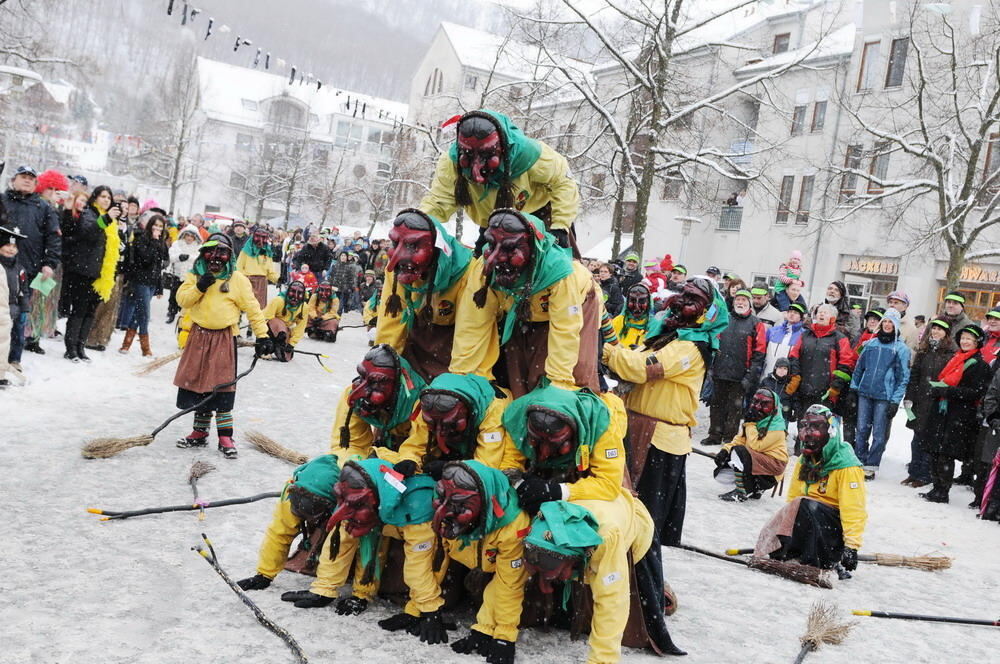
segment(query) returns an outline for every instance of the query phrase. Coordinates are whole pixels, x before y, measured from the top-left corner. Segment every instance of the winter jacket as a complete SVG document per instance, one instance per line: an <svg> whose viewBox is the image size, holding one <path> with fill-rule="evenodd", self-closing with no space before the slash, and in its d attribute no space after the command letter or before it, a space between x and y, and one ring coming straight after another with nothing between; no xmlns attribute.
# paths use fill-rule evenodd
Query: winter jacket
<svg viewBox="0 0 1000 664"><path fill-rule="evenodd" d="M245 234L242 236L238 236L234 233L230 232L228 234L232 242L234 253L238 255L241 253L244 246L251 238L250 234Z"/></svg>
<svg viewBox="0 0 1000 664"><path fill-rule="evenodd" d="M265 276L269 283L276 284L280 276L273 258L263 253L253 257L245 252L239 252L236 265L237 269L248 276Z"/></svg>
<svg viewBox="0 0 1000 664"><path fill-rule="evenodd" d="M620 289L623 294L627 294L629 289L636 284L641 282L643 278L642 271L638 268L635 270L631 271L626 268L622 270L622 272L619 281Z"/></svg>
<svg viewBox="0 0 1000 664"><path fill-rule="evenodd" d="M620 662L621 658L621 642L630 613L629 553L633 561L641 560L652 544L654 524L645 505L624 489L612 500L571 500L575 504L590 510L599 525L598 533L604 541L593 550L583 574L583 582L589 586L593 600L593 612L588 642L589 650L587 662L592 664Z"/></svg>
<svg viewBox="0 0 1000 664"><path fill-rule="evenodd" d="M752 307L754 315L761 321L765 323L769 326L773 326L784 320L784 317L779 310L768 302L759 311Z"/></svg>
<svg viewBox="0 0 1000 664"><path fill-rule="evenodd" d="M329 248L325 243L321 242L315 245L307 244L299 250L292 260L292 266L294 270L298 270L303 263L308 264L311 271L318 275L324 273L328 268L334 256Z"/></svg>
<svg viewBox="0 0 1000 664"><path fill-rule="evenodd" d="M746 380L751 385L744 385L745 392L755 388L762 372L767 346L767 328L758 318L751 313L744 316L735 313L730 316L728 325L719 335L719 350L712 367L712 378L737 382Z"/></svg>
<svg viewBox="0 0 1000 664"><path fill-rule="evenodd" d="M0 256L0 267L3 271L3 281L5 285L5 291L6 299L2 302L6 306L11 306L11 317L14 311L19 312L24 309L28 287L27 275L25 270L20 265L15 256L10 257Z"/></svg>
<svg viewBox="0 0 1000 664"><path fill-rule="evenodd" d="M64 220L63 231L64 237L62 241L70 247L70 261L64 265L64 272L77 274L90 279L96 279L100 276L107 238L105 232L100 225L97 211L89 207L84 209L76 219L69 217ZM111 222L109 218L104 217L103 223Z"/></svg>
<svg viewBox="0 0 1000 664"><path fill-rule="evenodd" d="M866 398L898 404L903 397L908 384L910 372L910 349L900 338L898 313L893 310L886 313L884 320L891 320L896 328L893 341L885 343L876 336L867 342L862 348L853 371L850 388Z"/></svg>
<svg viewBox="0 0 1000 664"><path fill-rule="evenodd" d="M786 312L792 303L786 290L777 293L770 299L770 304L780 312ZM803 307L807 307L807 303L801 293L795 301L795 302L802 305Z"/></svg>
<svg viewBox="0 0 1000 664"><path fill-rule="evenodd" d="M922 449L932 455L962 460L970 457L977 437L980 431L981 421L978 412L991 380L991 370L977 352L967 362L957 386L945 388L943 396L932 395L927 425L921 438ZM930 379L935 381L939 378L935 376Z"/></svg>
<svg viewBox="0 0 1000 664"><path fill-rule="evenodd" d="M900 313L900 322L898 328L901 340L907 345L911 352L915 352L920 340L920 332L916 327L911 317L907 317L906 312Z"/></svg>
<svg viewBox="0 0 1000 664"><path fill-rule="evenodd" d="M518 129L521 139L535 143L541 147L537 157L530 166L511 179L517 207L525 212L533 213L551 204L551 221L546 227L552 229L569 229L577 218L580 199L578 186L572 175L566 158L544 143L523 137ZM442 220L448 220L459 207L455 200L455 185L457 178L457 156L453 156L450 151L445 151L438 160L430 190L419 203L419 209ZM486 227L490 215L496 207L497 189L490 187L484 193L484 187L467 178L469 192L472 204L464 207L465 212L477 225Z"/></svg>
<svg viewBox="0 0 1000 664"><path fill-rule="evenodd" d="M357 287L357 266L349 261L336 261L330 269L330 281L338 288L341 298L347 298Z"/></svg>
<svg viewBox="0 0 1000 664"><path fill-rule="evenodd" d="M915 417L907 423L908 427L917 431L923 431L927 425L927 421L931 413L931 408L935 400L931 395L931 387L929 383L937 380L940 373L954 353L954 345L930 347L917 352L914 357L910 372L910 376L904 398L912 403L911 409Z"/></svg>
<svg viewBox="0 0 1000 664"><path fill-rule="evenodd" d="M4 379L9 367L8 361L11 339L11 330L13 326L13 316L20 316L19 305L10 303L12 299L16 299L16 289L14 298L11 297L8 282L8 275L6 269L9 266L17 267L16 257L5 258L0 256L0 267L5 271L0 276L0 379ZM0 225L4 221L2 204L0 206Z"/></svg>
<svg viewBox="0 0 1000 664"><path fill-rule="evenodd" d="M796 393L816 397L822 395L832 388L842 394L850 385L851 373L857 361L857 357L847 336L835 328L818 335L811 326L807 326L788 355L791 365L790 374L793 378L792 383L799 377Z"/></svg>
<svg viewBox="0 0 1000 664"><path fill-rule="evenodd" d="M9 225L19 230L27 238L18 242L18 261L27 273L29 283L44 265L53 269L59 265L61 258L61 241L59 219L57 212L39 195L34 193L26 195L9 188L2 196Z"/></svg>
<svg viewBox="0 0 1000 664"><path fill-rule="evenodd" d="M255 336L260 337L268 336L268 328L247 276L235 271L227 280L216 280L203 294L197 287L198 275L193 272L188 272L176 293L176 301L181 308L187 310L193 322L201 327L209 330L230 329L235 337L239 332L240 313L246 314ZM221 289L224 283L227 287L225 292Z"/></svg>
<svg viewBox="0 0 1000 664"><path fill-rule="evenodd" d="M604 280L600 280L600 285L604 295L605 308L612 317L619 315L623 310L625 306L625 301L618 283L614 276Z"/></svg>
<svg viewBox="0 0 1000 664"><path fill-rule="evenodd" d="M476 461L466 461L464 465L473 469L480 478L483 489L483 522L473 533L473 537L462 540L443 539L444 550L452 560L470 569L478 569L493 576L484 591L483 600L472 629L497 639L516 642L524 595L524 587L528 577L523 561L524 553L523 538L530 527L530 518L519 508L516 494L506 477L500 471L483 465Z"/></svg>
<svg viewBox="0 0 1000 664"><path fill-rule="evenodd" d="M788 496L788 502L800 497L815 500L839 510L845 546L856 550L861 548L863 541L863 535L867 519L865 479L862 467L852 466L833 470L817 483L807 485L800 477L800 469L802 462L801 456L792 473Z"/></svg>
<svg viewBox="0 0 1000 664"><path fill-rule="evenodd" d="M362 302L366 302L383 286L378 280L374 280L370 283L363 281L359 287L359 296Z"/></svg>
<svg viewBox="0 0 1000 664"><path fill-rule="evenodd" d="M195 261L199 256L198 252L200 245L200 237L197 232L193 230L189 231L185 230L180 235L178 240L171 245L169 249L169 270L171 274L182 279L193 266ZM189 244L185 238L191 236L197 240Z"/></svg>
<svg viewBox="0 0 1000 664"><path fill-rule="evenodd" d="M788 413L790 402L795 396L787 394L787 387L791 377L789 373L782 377L778 377L773 371L765 376L761 381L758 389L768 389L777 394L781 400L783 412Z"/></svg>
<svg viewBox="0 0 1000 664"><path fill-rule="evenodd" d="M623 346L604 345L603 362L623 380L636 384L624 397L626 409L658 420L651 442L653 446L669 454L684 455L691 452L690 430L698 423L695 417L705 372L704 360L697 346L691 341L676 339L657 351L631 350Z"/></svg>
<svg viewBox="0 0 1000 664"><path fill-rule="evenodd" d="M268 321L275 318L284 322L290 330L290 336L286 343L295 346L300 341L304 334L308 322L309 304L303 301L296 309L290 310L286 305L286 301L282 295L278 295L269 301L263 312L264 319Z"/></svg>
<svg viewBox="0 0 1000 664"><path fill-rule="evenodd" d="M983 463L991 463L1000 447L1000 371L995 371L989 387L984 397L981 410L988 429L986 433L984 443L979 458L974 460Z"/></svg>
<svg viewBox="0 0 1000 664"><path fill-rule="evenodd" d="M787 358L792 348L798 341L803 329L803 322L791 324L785 321L770 328L767 332L767 346L763 371L764 376L770 374L773 370L778 358Z"/></svg>
<svg viewBox="0 0 1000 664"><path fill-rule="evenodd" d="M131 256L125 278L128 283L154 287L158 293L162 291L162 273L169 260L169 251L164 240L155 240L143 230L135 235L130 247Z"/></svg>

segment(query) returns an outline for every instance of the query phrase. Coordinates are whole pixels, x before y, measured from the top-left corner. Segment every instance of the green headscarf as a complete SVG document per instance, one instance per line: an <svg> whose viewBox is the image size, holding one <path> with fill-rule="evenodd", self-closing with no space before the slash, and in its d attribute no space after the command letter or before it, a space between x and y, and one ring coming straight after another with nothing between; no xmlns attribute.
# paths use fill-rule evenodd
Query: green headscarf
<svg viewBox="0 0 1000 664"><path fill-rule="evenodd" d="M775 391L760 388L768 392L772 397L775 404L775 408L771 415L761 419L756 423L758 434L763 435L771 431L787 431L787 424L782 412L782 408L779 396Z"/></svg>
<svg viewBox="0 0 1000 664"><path fill-rule="evenodd" d="M470 406L472 413L472 420L476 427L480 425L493 401L496 397L496 392L487 379L477 375L461 375L449 373L445 373L437 376L423 391L436 390L454 392L461 396Z"/></svg>
<svg viewBox="0 0 1000 664"><path fill-rule="evenodd" d="M433 270L433 282L424 281L418 285L400 284L404 294L403 298L404 308L402 316L402 324L408 328L414 322L417 313L424 305L429 290L431 294L445 292L450 288L462 277L469 265L472 257L472 250L464 245L449 233L437 219L420 211L433 222L435 234L436 261Z"/></svg>
<svg viewBox="0 0 1000 664"><path fill-rule="evenodd" d="M565 468L571 464L582 470L589 467L590 452L598 440L607 430L610 420L608 408L601 399L588 390L571 391L551 385L544 376L536 389L512 402L505 411L503 417L504 427L522 454L534 465L536 458L535 450L527 441L527 421L528 409L533 406L540 406L563 414L569 417L575 425L578 443L576 450L560 457L547 459L541 467Z"/></svg>
<svg viewBox="0 0 1000 664"><path fill-rule="evenodd" d="M219 241L210 238L199 247L199 256L194 262L190 271L200 277L210 271L202 253L204 249L218 245ZM234 252L230 251L230 259L224 267L221 273L215 276L217 280L223 281L229 279L236 269L236 257Z"/></svg>
<svg viewBox="0 0 1000 664"><path fill-rule="evenodd" d="M700 324L696 327L677 329L678 338L684 340L707 343L713 351L719 350L719 334L727 327L729 320L729 315L725 300L717 288L713 284L713 295L712 300ZM647 339L653 339L662 332L664 313L653 316L647 330Z"/></svg>
<svg viewBox="0 0 1000 664"><path fill-rule="evenodd" d="M513 296L513 302L505 317L501 332L501 346L511 338L522 302L571 274L573 270L572 255L571 250L557 245L555 237L546 231L544 223L536 217L528 213L518 212L528 225L533 244L532 263L529 269L525 270L512 290L494 284L490 286L494 290Z"/></svg>
<svg viewBox="0 0 1000 664"><path fill-rule="evenodd" d="M262 255L267 257L273 259L273 248L270 242L266 243L264 249L259 248L255 243L252 236L245 242L241 251L250 257L255 258Z"/></svg>
<svg viewBox="0 0 1000 664"><path fill-rule="evenodd" d="M844 468L862 466L851 446L843 441L842 435L841 418L834 415L830 409L819 404L814 404L807 409L806 414L816 413L824 416L829 424L829 440L823 447L819 461L814 463L805 454L800 457L800 464L814 469L819 467L819 478L827 477L832 471ZM809 483L807 483L806 494L808 494Z"/></svg>
<svg viewBox="0 0 1000 664"><path fill-rule="evenodd" d="M460 550L473 543L513 522L521 512L516 492L508 479L501 471L474 460L467 460L453 463L461 463L478 478L484 498L481 523L470 532L458 538L461 543Z"/></svg>
<svg viewBox="0 0 1000 664"><path fill-rule="evenodd" d="M340 468L337 455L326 454L317 457L299 466L293 472L291 484L301 488L311 493L335 502L333 487L339 478Z"/></svg>
<svg viewBox="0 0 1000 664"><path fill-rule="evenodd" d="M550 551L562 557L585 557L590 549L599 546L604 540L599 534L599 525L593 514L584 507L563 500L543 502L532 522L530 531L523 543Z"/></svg>
<svg viewBox="0 0 1000 664"><path fill-rule="evenodd" d="M500 127L507 149L499 169L490 175L486 183L480 200L486 197L491 189L499 189L506 181L514 179L528 170L535 164L541 154L541 144L537 141L526 136L507 116L494 111L483 109L479 112L490 115ZM452 144L449 150L449 156L454 164L458 165L458 144L457 139ZM461 168L462 175L471 183L472 177L471 168Z"/></svg>
<svg viewBox="0 0 1000 664"><path fill-rule="evenodd" d="M400 373L393 410L388 422L382 422L377 419L363 416L359 413L354 413L369 425L388 431L406 421L412 414L414 405L419 398L420 391L424 388L426 384L423 378L416 372L412 368L406 359L393 351L399 363Z"/></svg>

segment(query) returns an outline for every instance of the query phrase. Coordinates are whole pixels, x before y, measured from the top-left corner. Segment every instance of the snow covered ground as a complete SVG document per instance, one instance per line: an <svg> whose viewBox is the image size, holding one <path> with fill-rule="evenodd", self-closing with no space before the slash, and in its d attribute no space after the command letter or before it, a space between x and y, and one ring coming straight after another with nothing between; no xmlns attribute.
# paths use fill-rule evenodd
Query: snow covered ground
<svg viewBox="0 0 1000 664"><path fill-rule="evenodd" d="M175 448L174 440L190 430L189 416L170 426L149 447L132 449L110 460L83 460L78 451L84 441L95 436L129 436L149 432L174 411L173 365L141 378L131 373L144 364L137 345L126 358L116 352L122 333L115 333L110 351L92 354L92 365L67 363L57 340L44 341L45 357L26 353L23 363L31 384L0 392L4 420L0 458L4 474L0 504L5 516L0 555L5 564L0 579L0 662L147 663L274 663L293 660L282 642L261 627L204 560L190 550L204 531L213 540L223 566L236 579L253 574L259 541L274 504L270 501L208 511L204 522L191 512L102 523L85 508L127 509L185 503L192 497L186 479L193 460L206 459L218 468L199 482L202 497L209 500L279 490L292 467L251 450L240 434L253 428L311 456L327 451L335 400L367 346L362 329L344 330L334 346L304 339L302 348L331 354L332 375L304 356L287 365L264 361L240 385L235 413L239 460L226 461L213 449L194 451ZM665 556L668 578L679 598L680 610L668 621L674 640L691 654L683 661L696 664L792 662L810 605L819 598L834 601L844 612L864 608L983 618L1000 618L1000 527L974 519L967 488L954 488L950 505L928 505L901 485L910 434L899 419L878 480L868 485L870 512L864 551L914 555L937 552L956 558L951 570L935 573L862 564L854 578L827 590L815 589L684 551L669 548ZM267 615L291 632L314 662L454 663L483 661L380 630L375 623L393 609L381 602L359 617L338 617L332 608L300 610L278 600L282 591L307 587L307 578L284 572L268 590L251 593ZM995 662L1000 645L997 629L862 618L846 642L809 655L807 662ZM758 529L781 503L776 498L731 505L715 498L726 489L711 478L711 460L694 455L689 459L686 542L715 550L754 545ZM518 644L519 662L583 662L586 642L570 642L567 633L525 631ZM174 338L163 322L166 300L154 300L153 347L158 356L174 351ZM656 658L628 650L624 661L647 664ZM249 363L252 349L241 349L240 367ZM469 616L459 616L463 634Z"/></svg>

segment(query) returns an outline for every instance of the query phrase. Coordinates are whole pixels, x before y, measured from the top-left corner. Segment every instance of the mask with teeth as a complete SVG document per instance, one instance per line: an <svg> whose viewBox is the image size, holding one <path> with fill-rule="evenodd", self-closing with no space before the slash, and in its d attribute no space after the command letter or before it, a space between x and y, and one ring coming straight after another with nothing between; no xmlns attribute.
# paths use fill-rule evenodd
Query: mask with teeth
<svg viewBox="0 0 1000 664"><path fill-rule="evenodd" d="M517 286L522 276L531 268L534 249L531 230L528 224L517 215L511 212L500 212L491 216L484 236L488 244L484 257L484 272L492 278L492 282L500 287L509 289Z"/></svg>

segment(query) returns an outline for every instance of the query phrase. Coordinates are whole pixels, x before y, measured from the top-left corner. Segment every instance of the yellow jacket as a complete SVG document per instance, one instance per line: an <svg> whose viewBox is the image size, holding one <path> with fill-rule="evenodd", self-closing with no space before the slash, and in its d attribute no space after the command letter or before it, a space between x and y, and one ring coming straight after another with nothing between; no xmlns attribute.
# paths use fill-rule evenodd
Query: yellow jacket
<svg viewBox="0 0 1000 664"><path fill-rule="evenodd" d="M339 309L339 298L334 296L331 302L327 303L319 303L317 294L313 294L308 303L308 310L306 316L309 319L313 319L318 318L323 321L335 319L340 320Z"/></svg>
<svg viewBox="0 0 1000 664"><path fill-rule="evenodd" d="M483 602L477 614L473 629L497 639L516 642L524 595L524 586L528 576L523 559L523 538L530 529L530 518L521 511L512 522L462 549L459 540L442 539L444 549L451 559L471 569L481 568L484 572L495 574L483 593Z"/></svg>
<svg viewBox="0 0 1000 664"><path fill-rule="evenodd" d="M241 312L245 312L256 337L266 336L268 332L264 316L254 295L249 281L245 275L237 271L226 281L217 280L203 293L195 286L199 276L190 271L178 289L175 299L181 308L187 310L193 322L204 329L215 330L230 328L234 336L240 332L238 326ZM222 292L221 288L223 284L228 284L228 292Z"/></svg>
<svg viewBox="0 0 1000 664"><path fill-rule="evenodd" d="M509 396L504 399L496 398L490 405L479 427L477 444L472 458L488 466L502 470L509 469L524 470L526 459L509 436L502 424L503 413L510 400ZM437 447L429 438L427 426L422 417L418 416L413 421L410 434L398 449L398 459L391 459L393 463L403 459L410 459L417 463L420 469L430 446ZM379 457L384 456L380 450Z"/></svg>
<svg viewBox="0 0 1000 664"><path fill-rule="evenodd" d="M627 348L634 349L643 344L646 334L645 329L639 329L631 326L623 337L622 333L625 323L627 312L614 317L612 320L613 329L618 337L619 342Z"/></svg>
<svg viewBox="0 0 1000 664"><path fill-rule="evenodd" d="M295 314L285 310L285 301L283 297L279 295L269 301L263 313L265 320L269 320L276 318L283 321L288 325L290 332L289 344L294 346L300 341L304 334L308 319L309 308L308 304L303 304Z"/></svg>
<svg viewBox="0 0 1000 664"><path fill-rule="evenodd" d="M533 166L512 181L516 208L525 212L533 213L548 204L552 204L550 229L568 229L577 217L580 199L578 185L572 177L566 158L541 141L541 154ZM443 221L447 221L458 208L454 195L457 170L446 149L439 157L430 191L424 197L418 206L421 210ZM486 227L490 215L496 206L496 190L492 190L483 198L483 187L470 181L468 185L473 204L465 209L465 213L481 227Z"/></svg>
<svg viewBox="0 0 1000 664"><path fill-rule="evenodd" d="M627 431L627 415L624 404L618 396L610 392L598 395L609 409L609 425L590 451L589 462L589 474L568 485L569 495L568 500L613 500L620 494L626 466L626 456L623 441Z"/></svg>
<svg viewBox="0 0 1000 664"><path fill-rule="evenodd" d="M237 270L249 276L265 276L270 284L278 283L279 273L275 266L275 262L268 256L263 254L253 257L244 252L240 252L237 259Z"/></svg>
<svg viewBox="0 0 1000 664"><path fill-rule="evenodd" d="M301 519L292 513L290 500L279 500L274 510L272 520L266 531L258 556L257 573L272 579L284 568L292 542L300 532Z"/></svg>
<svg viewBox="0 0 1000 664"><path fill-rule="evenodd" d="M704 362L698 348L690 341L674 340L656 352L645 350L631 350L624 346L605 345L603 351L604 363L624 380L636 384L625 397L625 405L628 410L659 420L654 431L652 444L663 452L678 455L688 454L691 450L690 429L697 424L695 417L704 374ZM649 357L655 357L656 363L646 364Z"/></svg>
<svg viewBox="0 0 1000 664"><path fill-rule="evenodd" d="M377 312L378 321L375 339L376 344L387 343L401 355L407 340L409 330L402 322L402 313L392 316L385 311L387 301L394 293L404 297L403 286L390 276L385 281L378 303ZM470 271L468 266L462 276L455 281L450 288L441 293L431 294L432 323L436 325L455 326L460 301L464 292Z"/></svg>
<svg viewBox="0 0 1000 664"><path fill-rule="evenodd" d="M744 422L739 432L731 442L723 445L722 449L731 450L733 446L742 445L749 449L772 458L779 462L784 466L789 458L786 441L787 435L785 430L768 431L763 438L758 438L757 424L753 422ZM776 476L779 480L783 474Z"/></svg>
<svg viewBox="0 0 1000 664"><path fill-rule="evenodd" d="M592 512L599 525L599 533L604 541L594 550L582 579L590 587L593 598L593 612L589 640L588 664L614 664L621 660L621 641L630 613L630 568L628 554L632 553L632 562L637 563L651 547L654 525L646 507L626 490L621 489L613 500L577 500L571 501Z"/></svg>
<svg viewBox="0 0 1000 664"><path fill-rule="evenodd" d="M346 451L341 447L341 428L347 417L349 410L348 396L354 387L349 383L344 389L339 400L331 432L330 453L337 455L340 460L341 467L349 460L368 459L371 455L375 438L375 432L373 427L354 413L351 418L349 425L349 445ZM419 416L409 418L382 437L388 439L381 442L387 442L395 446L401 445L409 435L413 422L420 419ZM414 409L419 408L419 400L415 400Z"/></svg>
<svg viewBox="0 0 1000 664"><path fill-rule="evenodd" d="M800 496L816 500L839 510L845 546L858 550L862 547L863 534L867 519L866 502L866 489L863 470L860 466L856 466L834 470L825 478L819 482L808 486L799 477L801 459L796 465L787 498L790 501Z"/></svg>
<svg viewBox="0 0 1000 664"><path fill-rule="evenodd" d="M595 286L591 273L578 262L573 261L573 273L529 298L531 322L549 322L548 339L548 353L545 363L545 372L552 383L565 389L576 389L573 372L579 358L580 338L583 331L583 302ZM488 288L484 308L479 308L473 300L474 293L482 282L482 258L473 260L468 272L469 286L465 290L459 307L461 314L457 319L449 371L460 374L477 374L492 380L492 368L499 357L500 343L498 323L513 305L513 297Z"/></svg>

